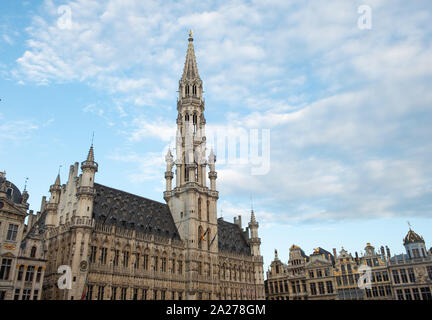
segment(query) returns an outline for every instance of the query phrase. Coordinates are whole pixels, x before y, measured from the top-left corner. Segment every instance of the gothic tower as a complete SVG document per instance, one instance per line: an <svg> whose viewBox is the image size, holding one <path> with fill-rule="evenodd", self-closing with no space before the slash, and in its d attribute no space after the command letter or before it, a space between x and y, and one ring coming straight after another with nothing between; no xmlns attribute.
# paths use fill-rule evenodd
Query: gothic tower
<svg viewBox="0 0 432 320"><path fill-rule="evenodd" d="M169 206L180 235L186 244L189 261L186 262L186 269L191 280L198 277L204 273L210 275L213 265L217 266L218 241L217 236L217 204L218 194L216 187L215 157L212 150L206 161L206 143L205 126L206 122L204 114L205 104L203 97L203 84L199 75L194 51L192 31L189 35L187 54L183 74L179 82L179 93L177 105L178 114L177 125L175 163L170 150L166 156L167 170L165 174L166 182L166 190L164 198ZM189 299L200 299L198 292L204 291L211 292L216 292L216 283L212 284L215 288L199 288L200 284L191 281L191 286L188 290ZM173 170L175 164L175 187L172 189ZM207 165L209 169L210 188L207 187Z"/></svg>

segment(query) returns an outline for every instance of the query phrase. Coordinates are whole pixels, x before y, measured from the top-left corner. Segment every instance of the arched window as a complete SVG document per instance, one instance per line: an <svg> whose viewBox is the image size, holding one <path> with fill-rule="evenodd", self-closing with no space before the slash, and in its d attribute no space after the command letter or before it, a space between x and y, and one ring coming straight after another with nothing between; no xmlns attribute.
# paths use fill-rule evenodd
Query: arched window
<svg viewBox="0 0 432 320"><path fill-rule="evenodd" d="M202 226L199 226L198 231L198 245L199 249L202 249L203 235L203 230Z"/></svg>
<svg viewBox="0 0 432 320"><path fill-rule="evenodd" d="M197 89L196 85L193 85L193 94L195 97L197 93Z"/></svg>
<svg viewBox="0 0 432 320"><path fill-rule="evenodd" d="M185 165L185 170L184 168L185 172L185 182L188 182L189 180L189 170Z"/></svg>
<svg viewBox="0 0 432 320"><path fill-rule="evenodd" d="M33 246L31 249L30 257L32 258L36 257L36 250L37 250L36 246Z"/></svg>
<svg viewBox="0 0 432 320"><path fill-rule="evenodd" d="M197 116L194 112L193 117L193 134L196 134L197 130Z"/></svg>
<svg viewBox="0 0 432 320"><path fill-rule="evenodd" d="M186 113L185 116L185 121L187 121L188 123L189 119L189 114Z"/></svg>
<svg viewBox="0 0 432 320"><path fill-rule="evenodd" d="M201 211L202 203L201 198L198 198L198 219L200 220L202 219L201 215Z"/></svg>
<svg viewBox="0 0 432 320"><path fill-rule="evenodd" d="M187 97L189 94L189 85L186 85L185 89L185 93Z"/></svg>

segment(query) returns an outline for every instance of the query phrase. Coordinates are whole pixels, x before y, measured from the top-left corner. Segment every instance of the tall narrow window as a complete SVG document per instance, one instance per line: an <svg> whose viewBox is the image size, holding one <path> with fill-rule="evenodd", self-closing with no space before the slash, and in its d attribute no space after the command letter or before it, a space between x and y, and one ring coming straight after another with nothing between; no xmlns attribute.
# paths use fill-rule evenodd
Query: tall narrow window
<svg viewBox="0 0 432 320"><path fill-rule="evenodd" d="M113 262L114 266L118 266L119 262L119 250L115 250L114 254L114 258Z"/></svg>
<svg viewBox="0 0 432 320"><path fill-rule="evenodd" d="M18 230L18 225L14 224L9 224L8 232L7 235L6 240L11 241L16 241L17 234Z"/></svg>
<svg viewBox="0 0 432 320"><path fill-rule="evenodd" d="M39 283L41 279L42 271L42 267L39 267L37 270L36 278L36 282Z"/></svg>
<svg viewBox="0 0 432 320"><path fill-rule="evenodd" d="M126 300L127 296L127 288L122 288L121 291L121 300Z"/></svg>
<svg viewBox="0 0 432 320"><path fill-rule="evenodd" d="M96 261L96 254L97 250L96 246L91 246L90 262L91 263L95 263Z"/></svg>
<svg viewBox="0 0 432 320"><path fill-rule="evenodd" d="M23 300L30 300L31 293L31 289L23 289L22 301Z"/></svg>
<svg viewBox="0 0 432 320"><path fill-rule="evenodd" d="M202 203L201 198L198 198L198 219L200 220L202 219L201 214Z"/></svg>
<svg viewBox="0 0 432 320"><path fill-rule="evenodd" d="M209 227L207 230L207 241L208 249L209 251L211 246L211 242L213 239L211 237L211 231Z"/></svg>
<svg viewBox="0 0 432 320"><path fill-rule="evenodd" d="M21 281L23 276L24 268L24 267L22 264L19 268L17 277L17 281Z"/></svg>
<svg viewBox="0 0 432 320"><path fill-rule="evenodd" d="M195 114L193 114L193 134L195 135L197 131L197 115Z"/></svg>
<svg viewBox="0 0 432 320"><path fill-rule="evenodd" d="M210 202L208 199L206 205L207 217L207 221L211 222L210 221Z"/></svg>
<svg viewBox="0 0 432 320"><path fill-rule="evenodd" d="M148 257L150 257L146 254L144 254L143 259L143 268L146 270L148 270Z"/></svg>
<svg viewBox="0 0 432 320"><path fill-rule="evenodd" d="M88 300L92 300L93 292L93 285L89 285L88 287L88 291L86 296L85 299Z"/></svg>
<svg viewBox="0 0 432 320"><path fill-rule="evenodd" d="M167 259L164 257L162 258L161 259L161 270L162 272L166 272Z"/></svg>
<svg viewBox="0 0 432 320"><path fill-rule="evenodd" d="M196 85L193 85L193 94L195 97L197 93L197 89Z"/></svg>
<svg viewBox="0 0 432 320"><path fill-rule="evenodd" d="M104 286L99 286L98 289L98 300L103 300L104 298Z"/></svg>
<svg viewBox="0 0 432 320"><path fill-rule="evenodd" d="M154 271L158 271L158 256L154 256Z"/></svg>
<svg viewBox="0 0 432 320"><path fill-rule="evenodd" d="M36 251L37 249L34 245L31 249L30 257L33 258L37 257L36 256Z"/></svg>
<svg viewBox="0 0 432 320"><path fill-rule="evenodd" d="M202 226L199 226L198 231L198 245L199 249L202 249L202 243L204 240L204 238Z"/></svg>
<svg viewBox="0 0 432 320"><path fill-rule="evenodd" d="M139 267L140 256L139 253L136 253L135 255L136 259L135 257L135 263L134 268L136 269L140 268Z"/></svg>
<svg viewBox="0 0 432 320"><path fill-rule="evenodd" d="M25 276L25 280L26 282L30 282L33 281L35 266L28 266L27 271Z"/></svg>
<svg viewBox="0 0 432 320"><path fill-rule="evenodd" d="M101 248L100 264L101 263L103 265L105 265L107 260L107 250L109 249L105 248Z"/></svg>
<svg viewBox="0 0 432 320"><path fill-rule="evenodd" d="M172 264L171 273L175 274L175 267L176 263L175 265L175 259L172 259Z"/></svg>
<svg viewBox="0 0 432 320"><path fill-rule="evenodd" d="M124 251L123 254L123 265L124 267L128 267L129 261L129 253L128 251Z"/></svg>

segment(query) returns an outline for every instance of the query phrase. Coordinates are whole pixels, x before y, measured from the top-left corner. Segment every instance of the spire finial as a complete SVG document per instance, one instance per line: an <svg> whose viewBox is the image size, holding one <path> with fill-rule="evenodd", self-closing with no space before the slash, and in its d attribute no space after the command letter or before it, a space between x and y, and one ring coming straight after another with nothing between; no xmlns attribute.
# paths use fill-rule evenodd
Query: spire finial
<svg viewBox="0 0 432 320"><path fill-rule="evenodd" d="M410 231L411 229L411 224L408 220L407 223L409 227Z"/></svg>
<svg viewBox="0 0 432 320"><path fill-rule="evenodd" d="M181 80L191 80L198 81L198 84L201 85L201 80L198 71L198 69L195 55L193 42L193 38L192 36L193 32L192 29L189 33L189 37L188 40L189 40L185 63L183 73Z"/></svg>
<svg viewBox="0 0 432 320"><path fill-rule="evenodd" d="M253 212L253 198L251 193L250 197L251 203L251 212Z"/></svg>
<svg viewBox="0 0 432 320"><path fill-rule="evenodd" d="M88 155L86 161L93 162L94 162L94 156L93 143L92 141L91 147L90 147Z"/></svg>
<svg viewBox="0 0 432 320"><path fill-rule="evenodd" d="M26 191L27 183L29 179L27 176L25 179L24 191Z"/></svg>
<svg viewBox="0 0 432 320"><path fill-rule="evenodd" d="M91 146L93 146L94 138L94 130L92 133Z"/></svg>

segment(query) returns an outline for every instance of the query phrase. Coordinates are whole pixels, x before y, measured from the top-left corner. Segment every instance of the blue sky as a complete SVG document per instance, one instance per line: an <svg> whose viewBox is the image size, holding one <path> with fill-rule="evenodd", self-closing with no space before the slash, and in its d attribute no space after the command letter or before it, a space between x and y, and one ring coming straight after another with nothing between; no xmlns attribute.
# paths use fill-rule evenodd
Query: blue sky
<svg viewBox="0 0 432 320"><path fill-rule="evenodd" d="M257 216L266 268L277 247L280 259L287 260L289 248L294 242L310 254L318 245L328 250L335 248L361 252L368 241L377 246L388 245L394 254L403 252L402 240L408 230L407 221L425 238L427 246L431 247L432 151L432 33L430 1L252 1L149 1L127 0L24 1L6 0L0 3L0 154L0 170L6 170L8 179L22 189L27 176L31 208L38 211L42 195L47 195L61 164L62 183L66 180L70 164L85 159L94 130L95 155L100 167L96 182L161 201L164 187L164 154L175 130L177 88L186 55L188 29L194 29L196 57L205 92L207 126L210 131L247 132L252 129L270 129L270 171L265 175L252 175L250 165L218 164L219 215L232 222L232 217L241 214L244 222L249 219L251 194ZM372 29L358 29L358 7L365 4L372 9ZM71 9L71 28L61 27L62 12L57 11L63 4Z"/></svg>

